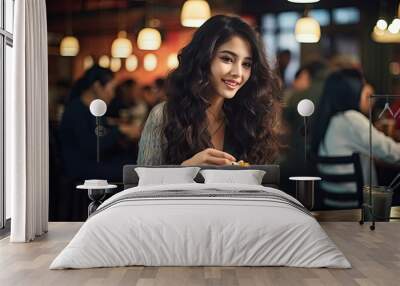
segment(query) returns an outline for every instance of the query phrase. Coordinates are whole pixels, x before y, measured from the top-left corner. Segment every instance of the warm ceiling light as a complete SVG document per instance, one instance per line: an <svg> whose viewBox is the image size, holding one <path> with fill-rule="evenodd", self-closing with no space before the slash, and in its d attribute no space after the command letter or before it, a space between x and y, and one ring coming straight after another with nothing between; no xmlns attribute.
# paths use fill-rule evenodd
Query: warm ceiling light
<svg viewBox="0 0 400 286"><path fill-rule="evenodd" d="M167 65L169 69L174 69L178 67L179 63L178 58L176 53L172 53L168 56L167 61Z"/></svg>
<svg viewBox="0 0 400 286"><path fill-rule="evenodd" d="M65 36L62 40L60 44L60 55L63 56L75 56L78 54L79 50L79 42L77 38L72 36Z"/></svg>
<svg viewBox="0 0 400 286"><path fill-rule="evenodd" d="M391 24L390 24L388 28L388 31L393 34L395 34L399 32L399 30L395 25Z"/></svg>
<svg viewBox="0 0 400 286"><path fill-rule="evenodd" d="M379 19L376 24L376 27L381 30L385 30L386 29L388 25L386 21L383 19Z"/></svg>
<svg viewBox="0 0 400 286"><path fill-rule="evenodd" d="M110 58L106 55L102 55L99 59L99 66L105 68L109 68L110 66Z"/></svg>
<svg viewBox="0 0 400 286"><path fill-rule="evenodd" d="M121 66L121 59L119 58L111 58L110 65L110 67L111 71L116 72L118 72L120 70Z"/></svg>
<svg viewBox="0 0 400 286"><path fill-rule="evenodd" d="M319 0L288 0L289 2L296 3L315 3L321 1Z"/></svg>
<svg viewBox="0 0 400 286"><path fill-rule="evenodd" d="M89 56L86 56L83 61L83 66L85 71L86 70L92 67L94 63L93 57Z"/></svg>
<svg viewBox="0 0 400 286"><path fill-rule="evenodd" d="M157 65L157 58L155 54L149 53L144 56L144 63L143 61L144 69L147 71L152 71L156 69Z"/></svg>
<svg viewBox="0 0 400 286"><path fill-rule="evenodd" d="M400 32L400 19L396 18L395 18L390 25L389 24L388 30L390 33L395 34Z"/></svg>
<svg viewBox="0 0 400 286"><path fill-rule="evenodd" d="M184 4L181 11L181 23L183 26L190 27L199 27L206 21L210 18L211 14L210 8L208 2L203 0L189 0L184 3Z"/></svg>
<svg viewBox="0 0 400 286"><path fill-rule="evenodd" d="M393 19L390 25L384 20L383 19L379 19L374 27L374 28L371 34L372 39L376 42L383 43L400 43L400 3L399 3L397 18Z"/></svg>
<svg viewBox="0 0 400 286"><path fill-rule="evenodd" d="M138 60L136 56L132 54L127 58L125 63L125 67L127 71L132 72L136 70L138 66Z"/></svg>
<svg viewBox="0 0 400 286"><path fill-rule="evenodd" d="M393 19L392 23L395 27L396 25L396 28L400 28L400 19L398 18L394 18L396 19Z"/></svg>
<svg viewBox="0 0 400 286"><path fill-rule="evenodd" d="M400 43L400 34L398 33L395 34L390 32L389 30L382 30L375 26L373 31L371 35L372 39L376 42L383 43Z"/></svg>
<svg viewBox="0 0 400 286"><path fill-rule="evenodd" d="M295 27L295 37L298 42L303 43L315 43L319 41L321 35L320 26L319 24L314 18L306 16L301 18L297 20Z"/></svg>
<svg viewBox="0 0 400 286"><path fill-rule="evenodd" d="M117 38L113 41L111 49L111 54L113 58L127 58L132 52L132 46L131 41L127 38L127 34L126 31L120 31Z"/></svg>
<svg viewBox="0 0 400 286"><path fill-rule="evenodd" d="M137 41L138 48L142 50L158 50L161 44L161 36L158 30L153 28L144 28L139 32L138 36Z"/></svg>

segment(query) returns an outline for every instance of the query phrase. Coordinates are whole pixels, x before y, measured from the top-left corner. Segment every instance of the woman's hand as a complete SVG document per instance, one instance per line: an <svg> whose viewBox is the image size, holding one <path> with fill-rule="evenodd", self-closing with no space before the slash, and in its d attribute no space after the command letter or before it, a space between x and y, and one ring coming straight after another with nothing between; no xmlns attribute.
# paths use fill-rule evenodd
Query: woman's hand
<svg viewBox="0 0 400 286"><path fill-rule="evenodd" d="M200 152L199 152L189 159L181 163L183 164L180 164L184 166L199 165L232 165L232 163L236 161L236 158L231 155L228 153L216 149L210 148L208 148L204 150Z"/></svg>

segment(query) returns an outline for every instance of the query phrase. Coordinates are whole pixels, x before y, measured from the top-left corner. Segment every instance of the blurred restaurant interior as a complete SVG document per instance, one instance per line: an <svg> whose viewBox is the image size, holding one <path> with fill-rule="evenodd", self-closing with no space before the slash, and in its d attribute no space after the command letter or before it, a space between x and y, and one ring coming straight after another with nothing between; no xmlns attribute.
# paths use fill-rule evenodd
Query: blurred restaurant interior
<svg viewBox="0 0 400 286"><path fill-rule="evenodd" d="M50 221L81 221L87 218L88 193L75 191L76 185L90 177L102 177L116 183L122 182L122 165L136 163L141 130L152 107L166 99L165 88L168 73L177 67L179 51L187 44L202 21L185 21L183 9L190 2L198 2L197 13L206 6L205 15L229 14L239 16L259 33L265 46L268 62L281 79L283 112L279 128L282 134L283 149L276 163L280 165L282 190L293 194L294 185L288 178L294 176L315 175L315 166L311 159L306 168L301 168L304 156L304 130L303 119L297 112L297 104L305 98L314 102L316 114L325 82L331 73L341 69L352 68L362 71L366 82L371 88L371 94L382 95L400 95L400 9L398 0L333 0L309 1L314 3L296 3L286 0L209 0L205 1L149 0L47 0L48 47L50 176ZM107 105L107 124L119 127L121 135L118 139L118 148L101 153L100 164L84 160L85 152L71 156L65 146L70 138L71 125L79 121L63 122L65 108L79 81L95 65L111 70L114 84L113 95ZM388 102L395 114L400 105L400 99L383 97L377 99L371 113L374 126L379 130L396 141L400 141L400 118L379 115ZM399 159L386 160L376 160L378 183L387 186L399 171ZM83 150L96 151L94 129L89 138L81 136L82 144L87 144ZM393 204L397 206L400 202L399 191L394 193ZM317 209L330 209L335 207L316 202ZM309 130L312 137L313 124L311 115Z"/></svg>

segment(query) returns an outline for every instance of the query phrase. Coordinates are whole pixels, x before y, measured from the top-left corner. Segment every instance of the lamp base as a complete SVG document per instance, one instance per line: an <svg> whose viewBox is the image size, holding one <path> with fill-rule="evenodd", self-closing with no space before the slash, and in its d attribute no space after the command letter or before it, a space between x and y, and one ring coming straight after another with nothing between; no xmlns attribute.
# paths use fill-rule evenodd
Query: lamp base
<svg viewBox="0 0 400 286"><path fill-rule="evenodd" d="M296 199L297 199L309 210L311 210L314 206L315 197L314 199L315 186L315 182L321 180L321 178L319 177L290 177L289 179L296 182Z"/></svg>

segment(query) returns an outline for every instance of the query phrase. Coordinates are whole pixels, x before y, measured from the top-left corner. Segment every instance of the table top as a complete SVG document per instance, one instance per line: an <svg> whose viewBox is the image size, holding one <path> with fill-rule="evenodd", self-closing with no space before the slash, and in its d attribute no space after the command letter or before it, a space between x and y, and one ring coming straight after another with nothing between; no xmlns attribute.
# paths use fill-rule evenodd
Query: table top
<svg viewBox="0 0 400 286"><path fill-rule="evenodd" d="M294 177L289 177L289 180L298 181L318 181L322 179L320 177L306 176L296 176Z"/></svg>
<svg viewBox="0 0 400 286"><path fill-rule="evenodd" d="M80 189L90 190L99 189L110 189L117 188L117 185L113 185L99 186L82 185L79 185L75 188Z"/></svg>

